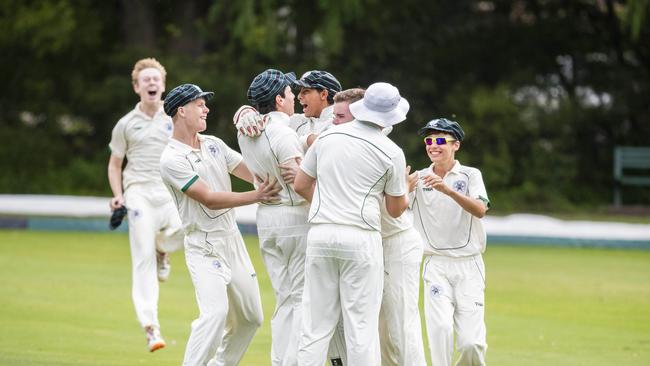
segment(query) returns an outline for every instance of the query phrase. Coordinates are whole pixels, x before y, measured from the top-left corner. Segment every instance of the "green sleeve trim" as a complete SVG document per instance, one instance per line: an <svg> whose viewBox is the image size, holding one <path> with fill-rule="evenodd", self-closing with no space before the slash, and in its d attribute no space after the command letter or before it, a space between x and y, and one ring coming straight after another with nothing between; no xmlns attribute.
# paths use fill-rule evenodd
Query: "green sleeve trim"
<svg viewBox="0 0 650 366"><path fill-rule="evenodd" d="M489 199L486 198L482 196L480 196L477 198L484 202L487 208L489 209L491 206Z"/></svg>
<svg viewBox="0 0 650 366"><path fill-rule="evenodd" d="M195 175L190 181L181 188L181 191L184 192L200 177L197 175Z"/></svg>

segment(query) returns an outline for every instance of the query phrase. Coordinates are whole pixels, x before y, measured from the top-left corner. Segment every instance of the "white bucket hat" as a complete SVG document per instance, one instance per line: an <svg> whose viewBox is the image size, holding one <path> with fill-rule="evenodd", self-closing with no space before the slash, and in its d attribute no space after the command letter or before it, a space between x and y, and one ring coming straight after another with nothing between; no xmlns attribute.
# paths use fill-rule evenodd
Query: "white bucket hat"
<svg viewBox="0 0 650 366"><path fill-rule="evenodd" d="M379 82L369 86L361 100L350 104L349 108L351 113L357 120L370 122L378 125L382 127L389 127L405 120L410 107L408 101L400 96L398 89L389 83Z"/></svg>

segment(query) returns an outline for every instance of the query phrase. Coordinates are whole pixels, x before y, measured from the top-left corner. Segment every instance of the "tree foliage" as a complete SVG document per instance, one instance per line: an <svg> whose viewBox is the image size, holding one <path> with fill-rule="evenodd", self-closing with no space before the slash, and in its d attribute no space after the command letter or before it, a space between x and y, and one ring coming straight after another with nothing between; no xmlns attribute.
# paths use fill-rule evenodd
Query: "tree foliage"
<svg viewBox="0 0 650 366"><path fill-rule="evenodd" d="M421 1L335 0L303 1L254 0L228 1L191 0L185 1L113 0L109 1L53 0L30 1L0 0L0 80L6 81L0 97L0 149L6 174L0 178L0 191L10 193L109 194L106 176L107 146L114 123L138 101L130 85L131 66L140 57L156 57L168 68L167 88L190 81L217 93L211 108L208 132L220 136L233 147L237 145L230 119L237 106L246 102L245 92L254 75L269 67L300 73L312 69L327 69L337 76L344 87L367 86L374 81L387 81L397 85L412 105L408 120L397 127L391 136L403 147L412 166L425 167L428 163L416 129L431 119L444 116L458 120L469 135L458 156L460 160L481 169L495 206L508 210L589 207L610 203L612 186L612 150L615 145L650 145L650 50L647 0L618 1L614 0ZM650 199L647 190L639 190L628 203L647 203Z"/></svg>

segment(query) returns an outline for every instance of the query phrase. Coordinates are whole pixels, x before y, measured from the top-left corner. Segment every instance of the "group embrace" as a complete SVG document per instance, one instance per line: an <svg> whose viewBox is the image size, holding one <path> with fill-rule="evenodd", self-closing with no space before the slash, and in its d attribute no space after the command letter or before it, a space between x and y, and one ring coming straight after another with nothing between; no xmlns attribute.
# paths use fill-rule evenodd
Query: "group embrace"
<svg viewBox="0 0 650 366"><path fill-rule="evenodd" d="M241 154L216 137L200 133L206 130L210 99L215 95L193 84L183 84L170 90L163 99L166 72L154 58L136 62L132 75L134 91L140 96L140 103L115 126L110 144L109 179L114 195L111 208L127 207L133 267L133 300L138 318L146 333L150 352L165 346L157 316L158 284L169 276L168 253L183 247L200 314L193 322L182 365L238 365L263 320L262 303L256 274L236 222L233 207L258 203L256 220L260 251L274 291L276 307L271 320L272 340L271 365L337 366L426 365L418 305L420 281L422 275L426 328L432 365L451 365L455 341L459 365L484 365L487 346L484 313L485 271L482 256L487 242L481 221L490 205L480 170L463 165L454 157L466 135L458 123L444 118L431 119L416 132L424 137L425 152L433 164L411 173L402 149L387 136L408 116L409 104L394 85L379 81L366 88L345 89L329 71L311 70L300 77L269 68L253 78L246 94L249 104L238 109L233 117ZM232 192L230 174L252 183L254 189L246 192ZM296 97L304 110L302 114L293 113ZM121 169L124 157L129 163Z"/></svg>

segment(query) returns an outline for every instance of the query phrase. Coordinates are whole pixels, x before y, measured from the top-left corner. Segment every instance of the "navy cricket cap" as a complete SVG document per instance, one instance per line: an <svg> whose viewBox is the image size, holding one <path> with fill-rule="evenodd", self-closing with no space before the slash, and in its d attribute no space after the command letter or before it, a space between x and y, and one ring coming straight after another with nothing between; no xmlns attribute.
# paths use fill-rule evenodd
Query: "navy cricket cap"
<svg viewBox="0 0 650 366"><path fill-rule="evenodd" d="M178 107L181 107L197 99L204 98L206 101L212 98L214 94L213 92L203 92L199 86L192 84L183 84L176 87L167 94L164 100L164 110L166 114L172 117L176 114Z"/></svg>
<svg viewBox="0 0 650 366"><path fill-rule="evenodd" d="M247 93L247 99L251 104L256 105L269 101L274 100L275 96L281 93L287 86L291 86L296 80L296 75L292 72L286 74L276 69L267 69L255 77L249 87Z"/></svg>
<svg viewBox="0 0 650 366"><path fill-rule="evenodd" d="M300 88L305 88L324 89L328 91L330 95L335 96L333 95L342 90L341 84L339 82L333 75L326 71L314 70L304 73L300 79L295 81L294 85Z"/></svg>
<svg viewBox="0 0 650 366"><path fill-rule="evenodd" d="M451 134L456 140L461 141L464 139L465 134L462 128L457 122L449 120L445 118L441 118L437 119L434 119L430 121L423 127L417 133L425 137L435 131L445 132Z"/></svg>

